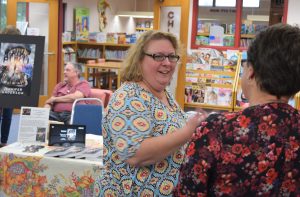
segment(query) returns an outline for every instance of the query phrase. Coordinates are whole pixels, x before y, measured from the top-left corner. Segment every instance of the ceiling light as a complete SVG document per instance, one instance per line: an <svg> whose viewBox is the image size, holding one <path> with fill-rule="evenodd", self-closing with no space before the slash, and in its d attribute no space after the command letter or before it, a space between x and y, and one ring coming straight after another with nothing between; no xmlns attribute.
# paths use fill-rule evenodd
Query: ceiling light
<svg viewBox="0 0 300 197"><path fill-rule="evenodd" d="M153 18L153 12L147 12L131 11L120 11L115 15L122 17L126 17L141 18Z"/></svg>

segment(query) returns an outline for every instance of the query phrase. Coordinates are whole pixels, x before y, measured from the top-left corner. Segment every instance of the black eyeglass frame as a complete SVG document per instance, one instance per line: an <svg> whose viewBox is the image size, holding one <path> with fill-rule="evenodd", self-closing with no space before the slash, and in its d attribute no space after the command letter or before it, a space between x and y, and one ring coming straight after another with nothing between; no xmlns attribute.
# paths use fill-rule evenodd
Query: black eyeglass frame
<svg viewBox="0 0 300 197"><path fill-rule="evenodd" d="M167 55L159 54L151 54L144 52L142 53L147 56L154 58L152 59L158 62L161 62L165 60L167 57L169 61L173 63L177 63L179 61L180 57L179 55L171 54ZM172 58L176 58L176 60L174 59L173 61ZM163 59L160 59L161 58Z"/></svg>

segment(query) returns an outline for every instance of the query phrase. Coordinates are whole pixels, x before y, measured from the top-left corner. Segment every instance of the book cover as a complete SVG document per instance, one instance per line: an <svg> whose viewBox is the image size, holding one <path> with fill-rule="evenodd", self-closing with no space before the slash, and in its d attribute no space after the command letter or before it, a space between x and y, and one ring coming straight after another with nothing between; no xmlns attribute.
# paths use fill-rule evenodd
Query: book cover
<svg viewBox="0 0 300 197"><path fill-rule="evenodd" d="M89 17L90 13L89 8L75 8L74 11L74 18L75 16L74 24L76 35L76 40L79 41L88 41L89 37Z"/></svg>
<svg viewBox="0 0 300 197"><path fill-rule="evenodd" d="M218 89L213 87L207 87L207 89L205 93L204 102L207 104L213 105L217 105L218 103Z"/></svg>
<svg viewBox="0 0 300 197"><path fill-rule="evenodd" d="M126 33L119 33L118 36L118 44L126 44Z"/></svg>

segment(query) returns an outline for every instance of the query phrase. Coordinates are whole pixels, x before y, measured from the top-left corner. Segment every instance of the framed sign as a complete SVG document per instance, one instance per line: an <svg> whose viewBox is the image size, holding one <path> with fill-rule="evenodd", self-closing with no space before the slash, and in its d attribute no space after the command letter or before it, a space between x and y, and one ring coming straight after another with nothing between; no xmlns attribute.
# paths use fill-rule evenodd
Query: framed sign
<svg viewBox="0 0 300 197"><path fill-rule="evenodd" d="M181 7L177 6L162 6L160 10L160 29L161 31L170 32L174 34L180 39L180 35L181 19Z"/></svg>
<svg viewBox="0 0 300 197"><path fill-rule="evenodd" d="M4 107L19 108L22 106L37 106L38 104L40 84L41 84L41 74L43 61L44 47L45 37L41 36L33 36L11 35L0 35L0 107Z"/></svg>

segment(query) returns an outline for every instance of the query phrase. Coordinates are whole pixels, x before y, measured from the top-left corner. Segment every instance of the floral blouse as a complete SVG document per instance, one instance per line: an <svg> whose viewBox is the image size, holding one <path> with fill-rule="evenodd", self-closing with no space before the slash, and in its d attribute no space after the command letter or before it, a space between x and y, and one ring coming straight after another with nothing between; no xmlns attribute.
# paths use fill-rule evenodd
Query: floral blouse
<svg viewBox="0 0 300 197"><path fill-rule="evenodd" d="M160 162L152 165L141 167L133 167L124 161L135 155L141 144L146 138L165 135L181 127L185 124L186 116L170 94L166 92L170 107L168 107L161 102L148 91L144 89L136 83L125 83L114 94L109 104L109 107L103 123L104 153L104 161L105 169L103 175L97 182L95 191L96 195L103 196L160 196L171 196L174 188L177 183L179 174L179 168L183 161L185 151L183 147Z"/></svg>
<svg viewBox="0 0 300 197"><path fill-rule="evenodd" d="M240 112L234 113L230 113L214 114L208 117L207 121L202 123L197 129L186 151L187 157L181 168L179 183L174 192L174 196L281 196L300 196L300 115L298 111L287 104L281 103L269 103L250 107Z"/></svg>

